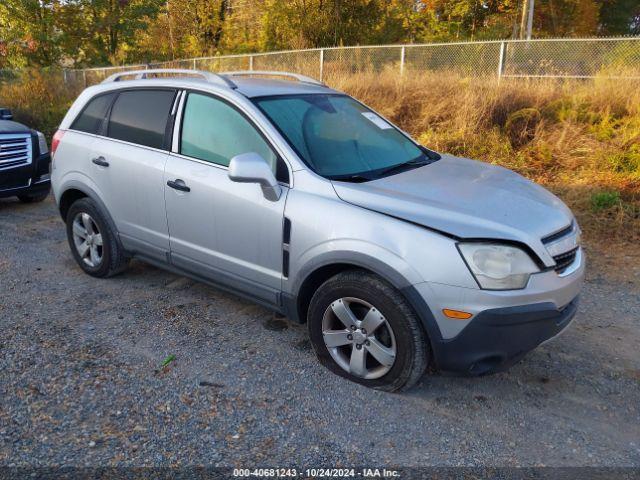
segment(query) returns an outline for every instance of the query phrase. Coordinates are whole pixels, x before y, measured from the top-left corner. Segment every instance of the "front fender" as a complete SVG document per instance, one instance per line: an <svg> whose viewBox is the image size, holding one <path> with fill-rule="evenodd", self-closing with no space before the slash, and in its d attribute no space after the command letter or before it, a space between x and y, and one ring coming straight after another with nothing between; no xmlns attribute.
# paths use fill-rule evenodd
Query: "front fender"
<svg viewBox="0 0 640 480"><path fill-rule="evenodd" d="M362 240L351 239L331 240L318 244L307 250L290 263L297 266L296 270L291 272L289 281L286 290L293 295L297 294L305 279L313 272L322 267L334 264L348 264L370 270L391 283L395 287L399 289L424 281L419 273L397 254L379 246Z"/></svg>

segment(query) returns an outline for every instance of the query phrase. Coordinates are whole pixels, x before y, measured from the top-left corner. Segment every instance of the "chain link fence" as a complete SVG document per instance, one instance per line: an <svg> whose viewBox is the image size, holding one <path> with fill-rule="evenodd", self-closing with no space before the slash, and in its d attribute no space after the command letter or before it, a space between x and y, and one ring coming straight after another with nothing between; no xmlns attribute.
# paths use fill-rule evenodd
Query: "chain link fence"
<svg viewBox="0 0 640 480"><path fill-rule="evenodd" d="M393 72L402 75L426 72L443 72L457 74L464 77L501 78L593 78L640 79L640 37L623 37L623 38L515 40L476 42L466 42L405 45L342 47L194 58L147 64L77 70L64 70L62 74L65 84L79 88L98 83L113 73L150 68L170 68L197 69L215 72L239 70L260 70L287 71L301 73L331 83L333 77L363 73ZM14 71L0 71L0 81L9 81L17 75Z"/></svg>

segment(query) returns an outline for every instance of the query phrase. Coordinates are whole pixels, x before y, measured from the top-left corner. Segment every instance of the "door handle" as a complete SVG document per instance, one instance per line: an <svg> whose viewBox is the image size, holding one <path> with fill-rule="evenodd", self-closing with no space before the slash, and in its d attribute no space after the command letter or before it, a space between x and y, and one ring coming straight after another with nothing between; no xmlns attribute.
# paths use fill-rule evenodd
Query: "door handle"
<svg viewBox="0 0 640 480"><path fill-rule="evenodd" d="M190 192L190 187L189 187L185 184L183 180L179 179L175 179L177 180L171 180L167 181L167 185L173 189L185 192Z"/></svg>
<svg viewBox="0 0 640 480"><path fill-rule="evenodd" d="M92 163L102 167L109 167L109 163L106 161L104 157L101 156L99 157L92 159Z"/></svg>

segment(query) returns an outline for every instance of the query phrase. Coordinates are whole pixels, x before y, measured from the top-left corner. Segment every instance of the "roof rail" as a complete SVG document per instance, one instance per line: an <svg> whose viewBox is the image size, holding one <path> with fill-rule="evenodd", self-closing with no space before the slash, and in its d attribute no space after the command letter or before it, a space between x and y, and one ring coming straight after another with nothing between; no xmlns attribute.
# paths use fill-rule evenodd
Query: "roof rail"
<svg viewBox="0 0 640 480"><path fill-rule="evenodd" d="M147 69L143 70L138 70L119 72L108 77L101 83L107 83L121 81L122 77L134 75L136 79L146 79L148 74L173 74L185 76L188 75L194 75L199 76L209 82L234 89L238 87L230 80L219 74L205 71L184 69Z"/></svg>
<svg viewBox="0 0 640 480"><path fill-rule="evenodd" d="M323 83L311 77L300 74L288 72L280 71L272 71L250 70L243 71L237 71L221 72L220 75L225 76L250 76L254 75L263 76L281 76L294 78L300 82L305 83L324 86Z"/></svg>

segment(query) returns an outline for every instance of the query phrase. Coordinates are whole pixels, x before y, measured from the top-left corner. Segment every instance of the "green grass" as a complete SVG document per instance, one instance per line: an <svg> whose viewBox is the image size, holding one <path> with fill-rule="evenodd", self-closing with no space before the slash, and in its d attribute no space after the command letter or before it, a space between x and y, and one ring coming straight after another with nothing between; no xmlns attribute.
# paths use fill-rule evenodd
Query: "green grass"
<svg viewBox="0 0 640 480"><path fill-rule="evenodd" d="M591 194L591 205L594 211L598 212L599 211L612 208L621 204L620 192L615 191L603 191Z"/></svg>

